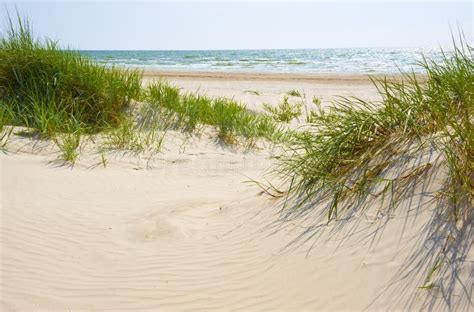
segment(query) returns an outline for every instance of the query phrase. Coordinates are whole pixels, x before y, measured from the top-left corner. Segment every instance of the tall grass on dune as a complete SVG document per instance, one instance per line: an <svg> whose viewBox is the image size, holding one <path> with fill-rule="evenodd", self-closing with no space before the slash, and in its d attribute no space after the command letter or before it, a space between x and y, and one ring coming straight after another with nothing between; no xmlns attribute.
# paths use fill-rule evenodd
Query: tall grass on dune
<svg viewBox="0 0 474 312"><path fill-rule="evenodd" d="M11 132L12 126L25 126L52 138L61 150L61 158L73 164L79 155L81 135L100 133L104 142L104 149L122 149L138 152L150 150L155 152L159 150L163 141L162 133L172 123L187 131L195 131L199 125L211 125L217 129L219 138L228 143L237 143L237 137L242 136L251 140L262 137L275 139L279 133L276 123L266 116L250 111L243 105L229 98L212 98L194 93L181 93L179 89L162 82L153 84L143 91L141 87L141 74L136 70L128 70L108 67L98 64L74 51L63 49L54 41L36 39L27 20L18 16L15 22L9 17L9 30L0 40L0 147L4 146ZM147 103L130 106L132 100L142 100L142 95L146 95Z"/></svg>
<svg viewBox="0 0 474 312"><path fill-rule="evenodd" d="M46 134L53 134L57 132L77 132L77 127L89 132L94 132L106 127L115 126L120 123L124 109L132 100L139 98L141 83L141 78L139 72L106 67L95 63L74 51L61 49L56 42L48 39L43 41L35 39L31 28L27 20L19 18L16 24L9 18L9 29L0 42L0 100L13 114L13 124L35 128Z"/></svg>
<svg viewBox="0 0 474 312"><path fill-rule="evenodd" d="M286 193L272 186L260 185L270 196L285 197L283 219L287 220L305 215L310 209L318 208L316 214L327 218L327 222L347 217L364 208L376 205L387 215L406 199L406 203L415 204L413 196L433 182L433 187L439 187L431 199L436 208L436 217L423 226L433 240L422 244L400 271L404 277L418 280L420 289L439 289L448 304L454 299L454 286L459 280L458 264L469 252L472 245L472 229L474 217L474 62L472 56L473 49L462 41L449 53L445 53L441 63L424 58L420 63L426 71L426 79L421 80L413 73L404 73L402 79L374 81L381 97L380 101L372 102L354 98L341 98L328 108L321 108L308 116L308 127L293 135L284 154L280 156L274 173L290 185ZM310 226L305 233L311 233L322 227Z"/></svg>
<svg viewBox="0 0 474 312"><path fill-rule="evenodd" d="M474 66L471 47L461 41L450 54L445 53L441 64L425 58L419 63L426 69L427 81L421 81L412 73L403 74L403 81L374 81L382 98L381 102L370 102L353 98L342 98L328 109L321 109L310 117L308 128L293 137L286 154L281 157L276 172L290 183L289 193L300 199L293 207L297 209L303 205L315 200L328 201L328 221L336 217L343 201L355 207L360 200L369 196L382 196L388 191L400 192L392 186L403 187L402 179L418 176L430 166L417 167L397 178L384 177L387 169L394 166L396 155L413 154L430 144L435 146L442 153L448 174L443 195L450 203L450 215L454 221L469 220L473 215L474 175L474 134L473 130L474 88ZM378 186L383 192L373 192Z"/></svg>

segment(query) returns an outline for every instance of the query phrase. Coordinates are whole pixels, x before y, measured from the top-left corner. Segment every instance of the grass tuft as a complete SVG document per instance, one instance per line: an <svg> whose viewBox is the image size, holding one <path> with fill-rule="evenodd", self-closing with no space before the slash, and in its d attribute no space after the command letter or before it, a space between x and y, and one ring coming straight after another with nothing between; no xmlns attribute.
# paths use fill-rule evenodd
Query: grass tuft
<svg viewBox="0 0 474 312"><path fill-rule="evenodd" d="M58 145L61 151L61 155L60 158L65 161L68 162L73 165L76 161L79 155L78 149L80 144L80 141L81 137L79 133L66 133L62 135L62 138Z"/></svg>
<svg viewBox="0 0 474 312"><path fill-rule="evenodd" d="M302 96L301 92L295 89L293 89L289 91L288 90L287 95L295 97L302 97Z"/></svg>
<svg viewBox="0 0 474 312"><path fill-rule="evenodd" d="M321 99L319 97L315 96L313 96L312 101L313 104L317 106L321 105Z"/></svg>
<svg viewBox="0 0 474 312"><path fill-rule="evenodd" d="M265 103L263 105L264 110L269 113L269 114L275 121L287 123L296 118L301 117L302 113L303 102L299 102L294 104L289 103L289 99L288 96L284 96L283 101L279 103L276 107L269 104Z"/></svg>
<svg viewBox="0 0 474 312"><path fill-rule="evenodd" d="M158 119L147 119L148 117L142 114L147 112L141 111L138 115L138 121L133 118L135 116L130 116L124 119L119 125L104 132L105 141L104 142L103 147L107 149L118 149L130 151L137 153L147 151L154 153L160 152L166 132L159 129Z"/></svg>

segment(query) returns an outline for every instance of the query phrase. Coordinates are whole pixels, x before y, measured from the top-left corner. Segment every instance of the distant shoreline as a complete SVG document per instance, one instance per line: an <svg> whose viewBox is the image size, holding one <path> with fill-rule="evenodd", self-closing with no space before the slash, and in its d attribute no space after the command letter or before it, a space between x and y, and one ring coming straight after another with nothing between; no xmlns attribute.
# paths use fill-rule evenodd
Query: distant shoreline
<svg viewBox="0 0 474 312"><path fill-rule="evenodd" d="M252 80L267 81L271 80L280 81L295 81L318 82L323 83L325 82L332 83L337 81L342 82L354 83L361 82L365 83L370 82L371 79L381 79L385 77L389 79L398 79L402 78L402 74L369 74L337 73L323 73L319 74L309 73L279 73L257 72L234 72L202 71L164 71L153 69L143 69L143 76L145 79L164 78L219 80ZM416 74L417 78L426 79L426 74Z"/></svg>
<svg viewBox="0 0 474 312"><path fill-rule="evenodd" d="M80 51L81 54L102 64L138 68L151 71L174 72L188 71L221 73L220 72L253 74L258 73L278 74L282 73L289 74L303 74L320 75L333 74L370 75L397 74L401 71L408 72L414 70L418 73L423 73L423 69L418 62L422 59L422 53L429 58L437 62L442 60L442 55L439 51L429 50L418 50L398 48L385 49L375 48L347 49L295 50L246 50L224 51L217 50L207 51L104 51Z"/></svg>

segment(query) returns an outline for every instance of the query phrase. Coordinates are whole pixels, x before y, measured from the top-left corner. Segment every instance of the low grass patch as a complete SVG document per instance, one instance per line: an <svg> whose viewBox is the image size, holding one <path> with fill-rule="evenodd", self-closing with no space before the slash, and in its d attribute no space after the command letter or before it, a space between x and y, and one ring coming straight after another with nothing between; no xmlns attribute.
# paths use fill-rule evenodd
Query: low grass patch
<svg viewBox="0 0 474 312"><path fill-rule="evenodd" d="M143 109L136 114L124 119L117 127L104 131L103 136L104 141L102 145L103 149L118 149L130 151L137 153L147 151L154 153L160 152L166 131L160 128L162 120L155 117L157 116L149 116L147 110Z"/></svg>
<svg viewBox="0 0 474 312"><path fill-rule="evenodd" d="M287 92L288 97L289 96L296 97L303 97L300 91L295 89L293 89Z"/></svg>
<svg viewBox="0 0 474 312"><path fill-rule="evenodd" d="M218 132L219 138L228 143L236 143L238 135L249 140L260 138L275 139L279 132L277 124L267 116L250 111L243 105L232 99L226 98L213 98L195 93L186 93L182 94L178 88L171 86L166 82L161 81L149 85L146 94L146 100L152 110L159 111L162 116L168 116L168 120L176 127L189 131L195 131L199 125L207 125L215 127Z"/></svg>
<svg viewBox="0 0 474 312"><path fill-rule="evenodd" d="M57 143L61 151L60 158L66 162L73 164L75 163L79 155L79 151L78 150L80 145L81 137L80 133L65 133L60 136L58 143Z"/></svg>
<svg viewBox="0 0 474 312"><path fill-rule="evenodd" d="M298 102L294 104L290 104L288 96L284 96L283 100L276 106L273 106L264 102L263 107L264 109L275 121L287 123L296 118L300 117L302 114L302 110L304 103L302 102Z"/></svg>
<svg viewBox="0 0 474 312"><path fill-rule="evenodd" d="M313 104L317 106L321 105L321 99L319 97L315 96L313 96L312 101Z"/></svg>

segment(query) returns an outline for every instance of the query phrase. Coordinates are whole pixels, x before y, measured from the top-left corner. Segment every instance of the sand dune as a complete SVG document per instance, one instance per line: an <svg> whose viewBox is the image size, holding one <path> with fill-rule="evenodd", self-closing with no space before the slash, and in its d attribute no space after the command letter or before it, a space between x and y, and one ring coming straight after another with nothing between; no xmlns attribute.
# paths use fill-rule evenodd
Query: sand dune
<svg viewBox="0 0 474 312"><path fill-rule="evenodd" d="M34 146L30 138L15 137L7 153L0 155L1 185L1 264L1 306L3 311L127 310L174 311L188 310L219 311L239 310L252 311L416 310L425 309L461 311L472 309L473 254L470 247L472 235L465 241L468 258L456 260L455 282L451 281L452 270L443 271L445 281L439 289L429 292L420 287L435 257L428 251L441 243L431 236L439 218L433 198L443 173L434 166L429 179L414 188L411 196L401 202L396 210L382 209L375 203L368 209L328 225L317 207L294 216L279 214L282 202L261 194L259 187L245 182L251 179L261 179L273 163L268 148L243 152L222 146L205 136L188 141L183 150L178 133L165 144L166 150L151 158L111 152L107 168L100 167L97 154L82 155L74 169L56 162L57 151L46 143ZM420 161L437 163L427 154ZM234 82L241 92L248 87ZM370 95L373 91L367 87L364 92Z"/></svg>

